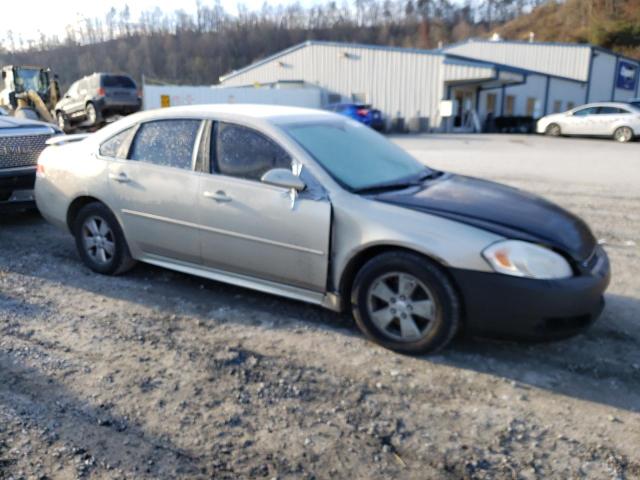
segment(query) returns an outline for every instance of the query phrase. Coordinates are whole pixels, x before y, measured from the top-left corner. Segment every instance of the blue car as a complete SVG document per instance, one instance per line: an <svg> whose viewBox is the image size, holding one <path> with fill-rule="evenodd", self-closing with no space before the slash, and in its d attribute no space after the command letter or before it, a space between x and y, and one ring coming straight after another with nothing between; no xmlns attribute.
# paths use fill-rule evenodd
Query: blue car
<svg viewBox="0 0 640 480"><path fill-rule="evenodd" d="M345 103L343 104L335 104L327 107L328 110L341 114L367 125L376 130L381 131L384 129L384 122L380 110L371 108L371 105L361 104L353 104Z"/></svg>

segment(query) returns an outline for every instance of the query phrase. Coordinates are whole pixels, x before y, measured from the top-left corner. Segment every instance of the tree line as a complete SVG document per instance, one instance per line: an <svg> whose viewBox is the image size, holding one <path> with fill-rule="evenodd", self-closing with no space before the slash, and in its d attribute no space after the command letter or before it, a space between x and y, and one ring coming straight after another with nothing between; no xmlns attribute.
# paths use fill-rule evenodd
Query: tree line
<svg viewBox="0 0 640 480"><path fill-rule="evenodd" d="M143 75L148 79L177 84L215 84L219 76L298 43L311 39L421 48L432 48L473 37L485 36L529 17L544 8L562 8L568 6L560 0L467 0L463 2L448 0L356 0L339 4L335 1L304 8L299 4L273 6L266 3L256 12L240 6L237 14L229 14L217 0L197 0L194 14L181 10L165 12L158 8L143 12L134 20L128 5L121 9L111 8L103 18L87 18L81 25L67 28L64 36L42 36L38 39L26 41L9 31L0 49L0 64L32 64L48 66L58 73L63 87L80 77L95 71L128 73L139 81ZM590 6L597 11L614 4L638 3L638 0L566 0ZM510 36L526 38L530 25L525 23L524 27L512 29Z"/></svg>

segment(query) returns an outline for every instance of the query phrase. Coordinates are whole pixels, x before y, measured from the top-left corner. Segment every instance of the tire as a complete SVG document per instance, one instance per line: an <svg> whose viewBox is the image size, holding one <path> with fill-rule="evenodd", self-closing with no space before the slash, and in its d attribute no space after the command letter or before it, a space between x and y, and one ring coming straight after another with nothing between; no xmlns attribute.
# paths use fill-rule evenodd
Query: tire
<svg viewBox="0 0 640 480"><path fill-rule="evenodd" d="M370 339L386 348L402 353L413 354L433 353L447 345L458 331L461 317L459 299L451 282L439 266L419 255L406 252L391 252L377 256L365 264L357 274L352 287L351 300L352 312L356 323L362 332ZM402 295L401 285L405 287L409 295Z"/></svg>
<svg viewBox="0 0 640 480"><path fill-rule="evenodd" d="M558 137L561 136L562 132L561 131L561 127L556 123L551 123L546 127L545 132L546 135L554 137Z"/></svg>
<svg viewBox="0 0 640 480"><path fill-rule="evenodd" d="M626 143L632 141L634 137L634 132L630 127L624 126L623 127L619 127L615 130L613 135L613 139L620 143Z"/></svg>
<svg viewBox="0 0 640 480"><path fill-rule="evenodd" d="M103 203L95 202L83 207L78 213L73 223L73 231L79 255L86 266L97 273L108 275L118 275L130 270L135 264L119 224L111 211Z"/></svg>
<svg viewBox="0 0 640 480"><path fill-rule="evenodd" d="M62 111L58 111L56 114L56 118L58 126L65 133L69 131L70 127L69 122L67 117Z"/></svg>
<svg viewBox="0 0 640 480"><path fill-rule="evenodd" d="M85 109L86 119L90 126L95 126L99 124L100 120L100 115L98 111L93 103L90 102L86 104Z"/></svg>

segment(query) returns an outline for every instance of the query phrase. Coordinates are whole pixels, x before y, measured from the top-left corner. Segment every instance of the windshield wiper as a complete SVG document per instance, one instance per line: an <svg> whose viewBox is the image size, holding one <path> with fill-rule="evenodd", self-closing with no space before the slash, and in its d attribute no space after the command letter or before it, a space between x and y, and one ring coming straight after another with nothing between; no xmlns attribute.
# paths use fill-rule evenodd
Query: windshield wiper
<svg viewBox="0 0 640 480"><path fill-rule="evenodd" d="M408 178L404 178L372 185L354 190L354 193L360 194L381 193L387 191L397 190L421 185L425 180L439 176L441 172L429 170L420 174L412 176Z"/></svg>

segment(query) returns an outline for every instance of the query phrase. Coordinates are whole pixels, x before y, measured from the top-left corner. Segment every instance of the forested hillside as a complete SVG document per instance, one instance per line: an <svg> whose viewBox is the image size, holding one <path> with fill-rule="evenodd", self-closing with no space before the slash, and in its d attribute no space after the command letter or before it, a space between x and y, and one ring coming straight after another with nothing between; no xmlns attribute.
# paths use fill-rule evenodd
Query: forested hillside
<svg viewBox="0 0 640 480"><path fill-rule="evenodd" d="M220 75L307 39L315 39L425 48L431 48L472 37L486 36L497 30L506 38L526 38L532 30L538 40L588 41L638 56L640 0L569 0L565 2L538 0L495 0L458 2L450 0L359 0L340 6L335 1L305 9L298 4L274 7L267 4L256 13L242 8L238 15L229 15L217 1L198 0L197 14L191 16L183 11L165 12L156 9L133 19L128 8L119 11L112 9L105 18L87 19L81 28L68 28L65 38L42 38L37 42L27 42L8 33L7 40L0 48L0 64L18 63L49 66L59 73L63 87L80 76L96 71L128 72L139 80L143 74L147 79L183 84L216 84Z"/></svg>
<svg viewBox="0 0 640 480"><path fill-rule="evenodd" d="M608 48L635 58L640 58L640 0L568 0L564 2L549 2L534 10L531 14L521 16L497 29L505 38L516 39L528 39L530 32L534 32L536 40L547 41L560 41L590 43Z"/></svg>

